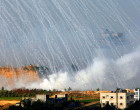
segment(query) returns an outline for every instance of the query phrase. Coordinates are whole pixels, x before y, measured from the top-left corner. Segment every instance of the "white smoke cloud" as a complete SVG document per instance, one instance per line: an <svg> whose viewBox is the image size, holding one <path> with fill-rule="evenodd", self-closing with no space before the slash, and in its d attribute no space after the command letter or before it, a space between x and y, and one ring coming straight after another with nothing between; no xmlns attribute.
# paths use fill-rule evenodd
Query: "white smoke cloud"
<svg viewBox="0 0 140 110"><path fill-rule="evenodd" d="M54 73L48 76L48 79L43 79L41 83L37 84L38 83L34 83L28 86L30 88L40 88L49 90L50 89L55 89L62 90L69 87L73 88L73 90L84 90L100 88L105 89L115 89L116 87L120 87L124 88L128 87L129 88L135 88L136 86L140 86L136 83L133 83L135 78L139 76L140 66L140 48L137 48L136 50L117 59L116 60L103 58L96 58L94 59L92 64L88 67L87 68L72 74L67 72L64 72Z"/></svg>

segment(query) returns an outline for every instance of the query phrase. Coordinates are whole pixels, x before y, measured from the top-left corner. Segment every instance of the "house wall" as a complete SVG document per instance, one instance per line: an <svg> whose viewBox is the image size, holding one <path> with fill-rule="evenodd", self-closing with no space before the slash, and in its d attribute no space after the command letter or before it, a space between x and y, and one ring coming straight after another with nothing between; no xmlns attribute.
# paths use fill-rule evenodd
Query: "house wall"
<svg viewBox="0 0 140 110"><path fill-rule="evenodd" d="M59 94L58 93L57 98L65 98L65 94Z"/></svg>
<svg viewBox="0 0 140 110"><path fill-rule="evenodd" d="M108 101L110 105L112 104L116 106L118 108L123 109L128 107L128 105L134 103L134 93L100 93L100 99L101 107L105 107L104 106Z"/></svg>
<svg viewBox="0 0 140 110"><path fill-rule="evenodd" d="M107 104L108 101L110 105L113 103L113 105L117 105L117 100L116 96L117 98L116 93L100 93L100 102L102 107L106 104ZM106 98L103 98L104 97ZM113 98L112 99L112 97L113 97Z"/></svg>
<svg viewBox="0 0 140 110"><path fill-rule="evenodd" d="M135 101L140 99L140 89L135 90L134 88L134 90L135 96L134 94Z"/></svg>
<svg viewBox="0 0 140 110"><path fill-rule="evenodd" d="M36 95L36 98L37 100L46 101L46 95Z"/></svg>
<svg viewBox="0 0 140 110"><path fill-rule="evenodd" d="M123 109L127 107L126 99L127 97L126 98L126 93L118 93L118 108L119 108Z"/></svg>

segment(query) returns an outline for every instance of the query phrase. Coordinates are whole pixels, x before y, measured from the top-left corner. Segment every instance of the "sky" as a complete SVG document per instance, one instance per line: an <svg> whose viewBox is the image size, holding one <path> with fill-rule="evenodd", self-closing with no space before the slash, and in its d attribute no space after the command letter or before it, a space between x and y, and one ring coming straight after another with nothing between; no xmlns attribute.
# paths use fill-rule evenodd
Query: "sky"
<svg viewBox="0 0 140 110"><path fill-rule="evenodd" d="M1 33L0 42L1 58L0 65L12 65L16 66L25 65L36 63L40 65L45 65L49 62L51 62L53 66L55 62L65 58L70 60L64 62L77 63L75 62L82 63L84 67L87 63L91 63L90 61L94 56L98 56L106 54L103 50L97 48L104 48L110 44L102 45L98 42L93 43L94 40L102 39L104 38L100 34L106 29L115 33L119 32L125 35L129 41L135 42L137 38L134 39L127 31L131 30L131 34L136 33L133 31L138 31L140 25L139 21L140 17L139 6L139 1L137 0L131 1L133 0L121 0L115 1L111 0L103 1L96 1L89 0L86 2L82 0L80 1L75 0L70 1L66 0L67 1L59 0L61 1L52 0L48 2L43 0L35 1L28 1L16 0L12 1L8 0L2 0L0 3L1 10L0 19L1 24L0 29L0 35ZM135 36L140 35L137 32ZM77 57L77 56L79 56L79 61ZM73 59L75 61L69 61ZM110 45L114 48L112 44ZM101 50L101 54L99 51Z"/></svg>
<svg viewBox="0 0 140 110"><path fill-rule="evenodd" d="M41 66L45 66L49 67L53 74L61 72L60 71L68 73L72 71L71 65L73 64L77 66L79 70L77 74L81 76L81 74L85 75L87 72L95 74L101 73L101 75L95 76L98 80L94 81L96 82L101 81L99 86L102 86L102 80L107 78L103 77L108 73L112 74L114 71L117 75L115 76L111 75L111 77L125 77L125 75L121 76L127 71L131 75L126 79L129 80L137 76L139 72L138 68L139 64L136 63L132 66L130 62L136 62L140 60L137 55L139 55L140 31L139 32L140 26L140 0L101 0L103 1L95 0L64 0L48 0L50 1L42 0L11 0L1 0L0 3L0 66L12 66L17 67L25 65L34 64ZM102 63L108 64L104 66L103 67L102 71L98 71L98 61L102 69ZM125 63L124 70L120 70L120 66ZM127 59L132 58L128 62L124 60L122 62L121 58ZM97 67L97 71L93 72L91 68L92 66L96 69ZM132 71L137 70L133 75ZM108 82L112 82L110 77ZM72 80L78 81L77 78ZM129 71L129 67L133 67ZM80 88L83 83L80 83ZM118 67L117 70L113 68ZM90 84L94 83L89 81ZM86 75L90 77L90 74ZM137 56L136 58L132 55ZM109 65L110 68L106 67ZM124 84L125 87L128 86ZM87 83L89 82L83 81ZM114 83L116 85L118 84Z"/></svg>

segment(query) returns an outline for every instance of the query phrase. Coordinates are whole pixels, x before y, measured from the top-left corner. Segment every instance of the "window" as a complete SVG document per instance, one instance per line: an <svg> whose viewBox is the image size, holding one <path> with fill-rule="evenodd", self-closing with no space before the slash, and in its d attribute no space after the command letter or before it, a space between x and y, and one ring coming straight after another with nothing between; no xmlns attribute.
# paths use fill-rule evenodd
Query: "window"
<svg viewBox="0 0 140 110"><path fill-rule="evenodd" d="M111 96L111 99L113 99L113 96Z"/></svg>
<svg viewBox="0 0 140 110"><path fill-rule="evenodd" d="M123 105L123 103L120 103L120 105Z"/></svg>
<svg viewBox="0 0 140 110"><path fill-rule="evenodd" d="M120 99L123 99L122 95L121 97L120 95Z"/></svg>
<svg viewBox="0 0 140 110"><path fill-rule="evenodd" d="M105 99L105 96L101 97L104 99Z"/></svg>

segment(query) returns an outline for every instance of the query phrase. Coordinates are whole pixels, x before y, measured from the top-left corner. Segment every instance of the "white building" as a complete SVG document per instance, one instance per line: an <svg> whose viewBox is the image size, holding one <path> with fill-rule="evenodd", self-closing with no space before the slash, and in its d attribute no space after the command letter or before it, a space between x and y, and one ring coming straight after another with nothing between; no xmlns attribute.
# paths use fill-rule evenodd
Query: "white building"
<svg viewBox="0 0 140 110"><path fill-rule="evenodd" d="M135 101L136 100L138 100L139 102L140 98L140 89L134 89L135 96L134 94Z"/></svg>
<svg viewBox="0 0 140 110"><path fill-rule="evenodd" d="M122 109L126 108L130 105L134 103L135 99L134 98L134 93L118 92L120 93L114 92L110 93L100 93L100 103L103 108L107 103L110 105L116 106L116 108L118 108Z"/></svg>

